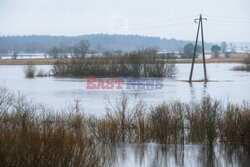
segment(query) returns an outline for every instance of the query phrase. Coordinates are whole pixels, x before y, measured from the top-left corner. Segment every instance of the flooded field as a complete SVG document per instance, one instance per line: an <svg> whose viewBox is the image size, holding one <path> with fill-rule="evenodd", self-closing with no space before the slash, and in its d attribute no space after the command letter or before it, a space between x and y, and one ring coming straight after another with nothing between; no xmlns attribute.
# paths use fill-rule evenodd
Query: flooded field
<svg viewBox="0 0 250 167"><path fill-rule="evenodd" d="M190 64L177 64L177 73L175 78L163 78L163 89L129 90L125 89L117 90L86 89L86 79L82 78L59 78L51 77L28 79L24 77L23 66L0 66L0 85L4 86L13 91L18 91L30 98L35 102L42 103L57 108L59 108L66 104L71 104L75 99L79 99L86 113L91 113L97 115L101 115L105 111L105 107L107 104L106 97L113 101L124 91L132 99L137 95L137 99L141 99L149 106L160 103L165 100L180 100L186 102L194 100L198 100L204 96L209 95L214 98L225 100L229 100L234 103L239 103L243 100L250 101L250 73L242 71L232 71L231 69L239 64L234 63L232 64L219 63L217 64L207 64L208 78L211 82L206 83L200 82L195 82L191 84L183 81L189 79ZM195 64L193 79L196 80L203 79L203 69L202 64ZM51 66L37 66L37 69L43 69L47 71L51 70Z"/></svg>
<svg viewBox="0 0 250 167"><path fill-rule="evenodd" d="M184 167L182 166L193 167L199 166L206 167L235 167L233 166L241 167L250 166L249 153L245 148L241 147L235 147L224 145L216 145L212 147L204 145L187 145L189 144L181 145L170 145L166 146L157 144L149 143L151 144L133 144L127 145L122 144L112 148L114 149L105 147L106 150L109 149L109 157L113 157L113 161L111 158L111 162L113 162L114 166L119 166L124 167L128 166L133 167L143 166L150 167Z"/></svg>
<svg viewBox="0 0 250 167"><path fill-rule="evenodd" d="M179 100L185 102L200 100L204 96L209 95L213 98L221 99L226 102L228 100L234 103L241 103L243 100L250 101L250 72L234 71L230 69L240 64L228 64L207 64L208 75L209 83L197 82L189 83L184 81L188 79L190 70L190 64L177 64L177 72L175 78L163 78L163 89L128 90L124 89L118 90L86 89L87 82L85 78L63 78L49 77L29 79L25 78L23 70L24 66L0 66L0 86L3 86L14 92L18 91L23 94L36 103L41 103L54 108L59 109L73 103L75 99L79 100L84 109L85 113L100 116L104 114L107 104L107 97L112 103L124 92L127 94L132 102L135 97L142 100L148 107L156 105L165 100ZM159 167L168 166L212 166L216 167L227 166L249 166L249 151L245 148L239 146L235 147L223 145L215 145L212 147L205 145L194 144L174 145L162 145L154 143L146 144L120 144L101 147L104 151L109 161L111 166L155 166ZM193 79L198 80L203 79L203 71L202 64L196 64ZM48 72L52 66L37 66L37 69L43 69Z"/></svg>

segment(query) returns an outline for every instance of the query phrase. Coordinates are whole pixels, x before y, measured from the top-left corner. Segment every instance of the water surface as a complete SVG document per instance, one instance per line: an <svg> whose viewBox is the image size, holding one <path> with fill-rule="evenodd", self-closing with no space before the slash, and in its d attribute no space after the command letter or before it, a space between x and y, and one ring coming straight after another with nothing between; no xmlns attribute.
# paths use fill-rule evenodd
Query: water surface
<svg viewBox="0 0 250 167"><path fill-rule="evenodd" d="M85 112L100 115L104 113L107 102L106 97L113 101L119 97L123 91L133 100L136 95L138 99L142 99L148 106L158 104L165 100L180 100L186 102L193 100L198 100L204 96L209 95L214 98L225 100L229 100L235 103L240 103L244 100L250 101L250 73L242 71L232 71L231 69L235 66L240 64L212 63L214 64L207 64L208 79L212 81L207 83L199 82L190 83L181 81L189 79L190 68L190 64L177 64L177 73L175 78L164 78L163 85L164 83L163 89L141 90L94 90L86 89L86 79L82 78L60 78L50 77L30 79L25 78L23 70L23 66L0 66L0 85L8 88L14 91L19 91L36 102L43 103L57 108L65 105L73 103L74 99L80 100ZM193 78L195 80L203 79L203 68L202 64L195 64ZM37 69L43 69L49 71L52 66L37 66Z"/></svg>
<svg viewBox="0 0 250 167"><path fill-rule="evenodd" d="M191 84L182 81L189 79L190 64L177 64L177 73L175 78L164 78L163 83L163 89L141 90L92 90L86 89L86 79L82 78L60 78L50 77L29 79L25 78L23 70L24 66L0 66L0 86L4 86L14 92L19 91L35 102L40 103L57 108L61 108L67 104L73 103L74 99L80 100L86 113L98 115L104 115L107 104L105 97L109 97L110 101L113 102L120 96L123 91L129 96L132 102L136 95L138 99L142 99L148 106L158 104L164 100L180 100L184 102L188 102L194 100L199 100L204 96L209 95L214 98L225 100L229 100L234 103L240 103L244 100L250 101L250 73L242 71L233 71L230 69L240 64L227 64L223 63L219 64L214 63L212 64L207 64L208 79L212 81L207 83L199 82L195 82ZM105 153L109 158L114 166L127 166L131 167L142 166L155 166L160 167L171 166L190 166L194 167L199 166L219 167L238 166L249 166L249 152L245 151L247 148L233 148L230 146L216 145L212 148L204 145L193 145L189 144L181 145L170 145L166 146L152 143L146 144L120 144L115 146L105 147ZM195 64L193 80L203 79L203 64ZM52 66L37 66L37 69L42 69L49 71Z"/></svg>
<svg viewBox="0 0 250 167"><path fill-rule="evenodd" d="M190 144L180 145L163 145L151 143L147 144L119 144L115 147L111 146L110 147L106 146L105 149L107 157L110 158L111 163L115 166L124 167L162 167L235 167L245 167L250 165L250 160L249 151L247 151L247 148L239 147L235 147L227 145L216 145L212 146L202 145L194 145Z"/></svg>

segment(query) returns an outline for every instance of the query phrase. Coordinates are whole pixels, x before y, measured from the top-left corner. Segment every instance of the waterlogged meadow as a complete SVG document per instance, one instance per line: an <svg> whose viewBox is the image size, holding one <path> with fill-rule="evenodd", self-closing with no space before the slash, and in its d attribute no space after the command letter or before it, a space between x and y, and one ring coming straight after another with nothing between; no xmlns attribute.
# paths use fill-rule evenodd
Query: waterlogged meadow
<svg viewBox="0 0 250 167"><path fill-rule="evenodd" d="M30 0L22 1L14 0L8 1L0 0L0 146L0 167L250 167L250 44L249 40L250 16L249 8L250 0L230 1L211 3L207 0L197 3L198 0L182 1L181 5L178 1L163 0L159 2L127 0L122 2L103 0L96 1L78 0Z"/></svg>
<svg viewBox="0 0 250 167"><path fill-rule="evenodd" d="M24 73L25 66L0 66L0 76L1 86L0 105L0 149L1 166L54 166L62 164L66 166L249 166L249 127L250 123L249 104L250 97L248 92L250 83L250 73L243 71L232 71L233 67L239 64L207 64L209 83L195 82L191 84L184 82L189 74L190 64L176 64L176 73L174 77L153 77L141 78L108 77L103 78L95 77L96 81L91 80L91 85L98 86L99 80L103 81L106 88L108 79L119 79L123 89L100 89L87 89L88 82L87 78L57 77L52 76L52 66L36 66L33 79L28 79ZM194 79L203 79L202 64L195 64ZM147 87L152 80L156 81L153 89ZM146 85L137 84L142 81L148 81ZM160 89L155 88L160 81ZM139 89L141 85L144 89ZM117 82L114 87L118 86Z"/></svg>
<svg viewBox="0 0 250 167"><path fill-rule="evenodd" d="M26 66L0 66L0 85L4 86L13 91L20 91L29 98L38 103L42 103L48 106L52 106L56 108L61 108L64 104L73 103L75 99L79 99L84 109L93 114L98 115L103 115L106 104L105 96L109 96L113 102L120 95L122 91L125 91L128 96L132 98L136 95L146 103L148 107L157 104L161 101L166 100L180 100L185 102L189 102L195 100L200 100L205 95L209 95L214 98L221 99L226 101L228 99L234 103L240 103L244 100L250 101L249 84L250 86L250 73L243 71L233 71L232 68L241 64L235 63L229 64L223 63L209 63L207 66L208 79L211 81L207 83L199 82L193 82L191 85L183 80L188 80L191 64L176 64L176 73L174 77L168 78L150 78L152 77L138 79L155 80L163 81L159 85L163 84L162 89L146 89L138 89L138 83L136 86L132 80L127 80L127 78L120 77L96 78L105 81L109 78L114 79L124 79L123 85L124 89L115 89L119 85L114 83L114 89L91 89L87 89L87 79L84 77L76 78L52 77L51 66L36 66L36 71L34 79L27 79L23 70ZM193 80L198 80L203 79L203 68L202 64L195 64ZM131 85L135 85L135 89L133 89ZM130 89L126 89L128 84ZM97 86L98 82L93 83ZM37 75L46 77L39 77Z"/></svg>
<svg viewBox="0 0 250 167"><path fill-rule="evenodd" d="M122 165L129 162L120 162L120 158L119 149L127 145L126 149L129 149L131 145L141 144L139 147L147 148L152 150L156 149L156 153L159 151L164 161L170 161L164 155L175 145L176 154L180 154L184 159L184 154L190 154L189 150L188 145L193 146L195 150L204 151L204 154L200 153L194 159L199 159L200 155L208 156L207 166L216 163L215 158L216 150L220 148L224 145L229 145L237 148L226 154L236 155L240 155L244 153L244 157L236 157L230 164L237 164L237 166L245 166L250 164L248 158L242 160L239 158L249 157L250 137L250 105L247 101L239 104L226 103L209 97L204 97L201 101L189 103L184 103L180 101L169 101L161 102L157 105L153 106L148 110L145 106L144 102L140 100L136 100L133 105L129 105L130 100L126 94L123 92L113 105L109 100L104 116L99 117L89 114L81 108L78 101L61 111L55 111L40 104L35 104L29 101L23 96L19 94L11 93L5 88L0 88L0 129L1 133L0 138L0 166L55 166L62 164L68 166L105 166ZM177 160L179 164L183 164L184 160ZM158 150L161 147L166 150ZM122 160L127 161L124 156ZM157 161L154 163L159 163L162 161ZM227 151L225 148L221 151Z"/></svg>

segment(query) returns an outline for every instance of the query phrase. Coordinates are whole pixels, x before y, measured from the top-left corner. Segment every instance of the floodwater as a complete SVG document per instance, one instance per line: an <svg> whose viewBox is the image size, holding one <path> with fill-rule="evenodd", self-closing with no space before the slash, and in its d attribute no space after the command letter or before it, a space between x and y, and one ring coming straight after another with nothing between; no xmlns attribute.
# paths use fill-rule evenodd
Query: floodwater
<svg viewBox="0 0 250 167"><path fill-rule="evenodd" d="M163 89L131 89L133 90L123 89L120 90L116 89L109 90L97 89L86 89L87 84L85 78L61 78L49 77L29 79L25 78L23 70L24 66L0 66L0 86L4 86L13 91L18 91L30 98L36 103L40 103L57 108L73 103L75 99L79 100L85 112L97 115L101 115L104 113L108 98L111 102L115 101L121 94L124 91L130 98L132 102L135 97L142 100L149 107L152 105L158 104L165 100L180 100L184 102L188 102L194 100L199 100L204 96L209 95L214 98L221 99L226 101L229 100L234 103L241 103L243 100L250 101L250 73L242 71L234 71L230 70L235 66L240 65L235 63L230 64L222 63L215 63L211 64L207 64L207 69L208 79L212 81L207 83L199 82L194 82L191 84L183 81L189 79L190 68L190 64L177 64L177 73L175 78L163 78ZM193 80L198 80L203 79L203 64L195 64L193 76ZM51 68L51 66L37 66L37 69L43 69L48 72Z"/></svg>
<svg viewBox="0 0 250 167"><path fill-rule="evenodd" d="M225 101L229 100L234 103L241 103L243 100L250 101L250 72L236 71L231 70L234 66L241 65L236 63L229 64L223 63L214 63L212 64L207 64L207 71L210 82L206 83L200 82L194 82L191 84L183 81L189 79L190 64L177 64L177 75L173 78L163 78L163 89L137 89L129 90L125 89L119 90L86 89L86 79L82 78L62 78L50 77L29 79L25 78L23 70L24 66L0 66L0 86L4 86L10 90L16 92L18 91L37 103L41 103L56 108L60 108L68 104L72 104L75 99L79 99L86 113L94 114L99 116L104 114L108 97L112 103L120 96L123 91L129 96L132 102L135 97L142 99L147 106L155 105L165 100L180 100L184 102L189 102L195 100L199 100L204 96L210 95L213 98L221 99ZM131 167L138 166L154 166L158 167L173 166L207 166L211 167L246 166L250 165L249 152L245 152L245 148L231 148L230 146L216 145L213 148L202 145L171 145L165 146L152 143L146 144L120 144L114 147L105 147L105 153L109 158L113 166L127 166ZM195 64L193 78L195 80L203 79L203 64ZM37 69L43 69L48 72L52 66L37 66Z"/></svg>
<svg viewBox="0 0 250 167"><path fill-rule="evenodd" d="M245 167L250 166L250 160L249 149L242 147L235 147L227 145L213 145L215 146L184 144L186 145L163 145L151 143L146 144L119 144L114 147L112 146L107 146L103 148L104 152L106 156L113 166L126 167Z"/></svg>

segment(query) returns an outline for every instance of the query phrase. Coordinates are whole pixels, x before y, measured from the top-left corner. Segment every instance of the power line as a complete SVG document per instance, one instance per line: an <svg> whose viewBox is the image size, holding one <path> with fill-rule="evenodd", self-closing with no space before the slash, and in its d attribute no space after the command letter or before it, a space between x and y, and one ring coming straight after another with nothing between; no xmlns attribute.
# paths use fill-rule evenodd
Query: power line
<svg viewBox="0 0 250 167"><path fill-rule="evenodd" d="M215 22L219 23L223 23L236 24L250 24L250 21L231 21L216 19L210 19L210 21L214 22L217 23Z"/></svg>
<svg viewBox="0 0 250 167"><path fill-rule="evenodd" d="M113 26L109 26L99 27L97 25L92 27L89 27L85 29L80 29L68 30L65 31L69 32L82 32L80 33L87 32L94 32L98 31L105 32L111 32L116 31L120 29L125 27L126 28L129 30L129 29L144 28L162 26L171 26L183 24L187 24L191 23L188 21L184 21L189 19L191 20L191 18L189 15L188 17L174 18L167 18L160 20L156 20L145 22L138 23L132 24L122 24ZM183 21L181 21L182 19Z"/></svg>
<svg viewBox="0 0 250 167"><path fill-rule="evenodd" d="M235 27L239 26L237 27L243 27L244 26L249 27L250 26L250 22L249 24L247 23L237 23L239 24L233 23L226 23L214 22L205 23L208 25L212 25L225 26L237 26Z"/></svg>
<svg viewBox="0 0 250 167"><path fill-rule="evenodd" d="M210 19L211 18L221 19L232 20L245 20L249 21L250 19L250 18L234 17L222 16L208 15Z"/></svg>

